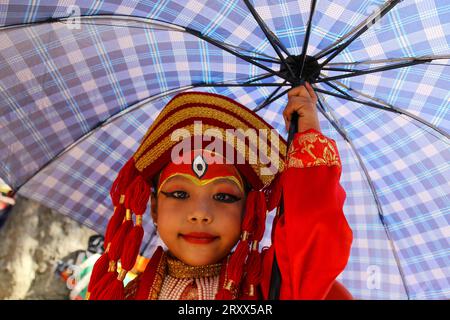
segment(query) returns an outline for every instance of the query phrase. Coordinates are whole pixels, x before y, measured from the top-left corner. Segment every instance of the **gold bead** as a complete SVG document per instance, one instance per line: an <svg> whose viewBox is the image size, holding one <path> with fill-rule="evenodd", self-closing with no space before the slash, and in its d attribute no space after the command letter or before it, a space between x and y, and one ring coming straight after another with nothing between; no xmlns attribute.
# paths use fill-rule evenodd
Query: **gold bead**
<svg viewBox="0 0 450 320"><path fill-rule="evenodd" d="M252 284L250 284L249 289L249 296L255 296L255 294L254 285Z"/></svg>
<svg viewBox="0 0 450 320"><path fill-rule="evenodd" d="M230 279L229 279L225 287L226 290L232 291L234 287L234 281Z"/></svg>
<svg viewBox="0 0 450 320"><path fill-rule="evenodd" d="M131 220L131 210L130 209L126 209L126 218L124 219L128 220Z"/></svg>
<svg viewBox="0 0 450 320"><path fill-rule="evenodd" d="M116 262L114 261L109 261L109 265L108 272L112 272L116 270Z"/></svg>
<svg viewBox="0 0 450 320"><path fill-rule="evenodd" d="M119 274L117 278L119 281L123 281L126 276L126 275L128 271L123 269L122 269Z"/></svg>

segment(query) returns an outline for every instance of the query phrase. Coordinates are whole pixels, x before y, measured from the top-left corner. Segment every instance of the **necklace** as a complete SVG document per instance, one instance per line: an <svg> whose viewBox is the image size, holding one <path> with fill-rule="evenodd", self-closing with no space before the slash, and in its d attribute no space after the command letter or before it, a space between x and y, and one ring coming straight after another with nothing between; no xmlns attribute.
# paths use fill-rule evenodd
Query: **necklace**
<svg viewBox="0 0 450 320"><path fill-rule="evenodd" d="M213 264L201 266L191 266L184 263L180 260L168 253L166 260L166 274L160 290L158 300L213 300L219 288L219 279L222 263Z"/></svg>
<svg viewBox="0 0 450 320"><path fill-rule="evenodd" d="M188 278L201 278L208 277L219 276L223 263L219 263L201 266L191 266L184 263L180 260L174 257L169 253L167 255L167 274L175 278L183 279Z"/></svg>
<svg viewBox="0 0 450 320"><path fill-rule="evenodd" d="M184 263L169 253L163 251L161 247L158 247L150 261L144 273L137 277L126 286L125 291L125 299L145 299L149 300L168 299L172 300L187 299L191 300L200 299L215 299L215 295L227 280L228 257L220 263L202 266L190 266Z"/></svg>

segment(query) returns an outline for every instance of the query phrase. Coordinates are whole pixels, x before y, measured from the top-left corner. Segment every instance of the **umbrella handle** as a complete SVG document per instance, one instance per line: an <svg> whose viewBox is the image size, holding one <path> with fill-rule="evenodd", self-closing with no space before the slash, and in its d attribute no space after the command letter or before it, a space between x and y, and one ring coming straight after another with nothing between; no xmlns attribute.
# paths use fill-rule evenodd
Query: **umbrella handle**
<svg viewBox="0 0 450 320"><path fill-rule="evenodd" d="M276 253L274 251L274 255L272 267L272 271L269 290L269 297L268 295L269 300L279 300L279 296L281 283L281 275L279 267L277 261L276 257ZM291 120L289 128L288 139L287 145L289 151L289 147L293 139L294 135L298 130L298 113L294 112L291 117ZM279 209L277 213L280 217L284 212L283 192L281 189L281 195Z"/></svg>

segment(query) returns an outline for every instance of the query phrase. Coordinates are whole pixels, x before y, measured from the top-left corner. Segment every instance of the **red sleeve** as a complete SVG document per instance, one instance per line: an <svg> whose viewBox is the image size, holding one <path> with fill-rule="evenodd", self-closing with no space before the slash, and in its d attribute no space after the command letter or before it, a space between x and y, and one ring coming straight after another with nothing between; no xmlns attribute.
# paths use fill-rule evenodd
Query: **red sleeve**
<svg viewBox="0 0 450 320"><path fill-rule="evenodd" d="M341 171L341 163L335 141L326 137L312 128L304 132L296 134L289 150L285 169L281 176L280 185L283 191L284 205L284 214L274 220L273 245L264 255L263 266L263 280L261 285L263 296L267 297L274 251L276 255L282 278L280 293L280 299L321 299L325 298L335 279L343 270L348 261L352 239L352 233L343 213L343 205L347 195L339 182Z"/></svg>

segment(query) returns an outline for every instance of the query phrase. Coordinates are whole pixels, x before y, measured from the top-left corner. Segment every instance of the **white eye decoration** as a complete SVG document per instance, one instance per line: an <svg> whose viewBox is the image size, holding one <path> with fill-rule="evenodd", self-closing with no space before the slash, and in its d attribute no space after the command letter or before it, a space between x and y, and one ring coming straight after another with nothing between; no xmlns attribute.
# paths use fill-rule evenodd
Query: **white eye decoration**
<svg viewBox="0 0 450 320"><path fill-rule="evenodd" d="M208 166L201 155L198 155L194 160L192 164L192 169L199 179L200 178L206 173L206 171Z"/></svg>

